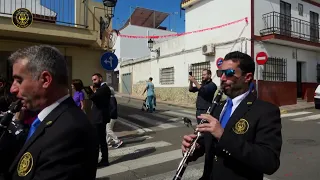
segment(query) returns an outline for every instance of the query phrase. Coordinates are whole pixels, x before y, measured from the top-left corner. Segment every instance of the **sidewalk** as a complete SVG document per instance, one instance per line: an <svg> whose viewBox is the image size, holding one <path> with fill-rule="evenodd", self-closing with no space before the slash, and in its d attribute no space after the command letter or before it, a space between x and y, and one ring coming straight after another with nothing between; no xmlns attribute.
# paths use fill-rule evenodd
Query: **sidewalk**
<svg viewBox="0 0 320 180"><path fill-rule="evenodd" d="M314 103L312 102L307 102L302 100L298 100L297 103L298 104L290 105L280 106L281 113L284 114L288 112L301 110L310 109L314 108ZM186 104L173 102L167 101L162 101L157 99L157 103L169 105L173 106L186 108L191 109L195 109L195 104ZM116 92L116 97L133 98L131 99L143 100L146 98L132 95L124 94Z"/></svg>

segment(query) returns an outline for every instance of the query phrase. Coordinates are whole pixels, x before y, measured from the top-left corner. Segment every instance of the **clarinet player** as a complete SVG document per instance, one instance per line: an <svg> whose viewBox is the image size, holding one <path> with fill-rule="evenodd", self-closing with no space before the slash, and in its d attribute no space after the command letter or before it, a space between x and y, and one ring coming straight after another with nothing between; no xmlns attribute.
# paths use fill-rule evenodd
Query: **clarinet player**
<svg viewBox="0 0 320 180"><path fill-rule="evenodd" d="M54 47L46 45L37 45L18 50L9 57L10 62L13 66L13 77L14 81L11 87L11 93L15 94L21 101L24 109L31 111L36 112L36 117L32 122L28 131L26 138L13 161L8 166L9 170L6 174L6 180L17 180L21 179L28 180L72 180L79 179L94 180L96 176L96 169L98 156L99 152L96 131L85 114L74 102L68 93L69 84L68 77L67 63L64 57L59 50Z"/></svg>
<svg viewBox="0 0 320 180"><path fill-rule="evenodd" d="M249 89L250 84L253 79L255 68L255 64L253 60L249 55L236 51L226 55L220 70L217 70L217 75L221 80L221 86L224 93L227 97L227 101L216 107L212 115L202 114L198 117L205 120L209 123L199 124L196 129L204 135L197 141L197 147L189 161L195 161L200 157L205 155L205 161L203 175L201 179L210 180L263 180L263 175L266 174L270 175L276 172L280 165L280 156L282 144L281 122L280 111L278 107L274 105L256 98ZM186 149L190 147L190 141L197 136L195 134L183 136L182 147L182 151L186 153Z"/></svg>

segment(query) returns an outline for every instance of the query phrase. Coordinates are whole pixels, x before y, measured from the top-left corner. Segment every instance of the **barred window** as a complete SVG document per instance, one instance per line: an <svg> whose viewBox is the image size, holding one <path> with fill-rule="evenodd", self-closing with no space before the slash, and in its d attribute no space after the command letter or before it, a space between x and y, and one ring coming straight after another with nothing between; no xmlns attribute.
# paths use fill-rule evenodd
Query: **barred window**
<svg viewBox="0 0 320 180"><path fill-rule="evenodd" d="M283 58L276 58L270 57L264 66L264 69L262 74L263 76L263 80L270 81L287 81L287 60Z"/></svg>
<svg viewBox="0 0 320 180"><path fill-rule="evenodd" d="M160 71L160 84L174 84L174 67L170 67L166 68L161 68Z"/></svg>
<svg viewBox="0 0 320 180"><path fill-rule="evenodd" d="M210 63L211 62L201 62L199 63L191 64L191 68L190 66L189 71L193 72L192 73L192 77L193 75L197 81L200 82L202 81L202 73L204 69L206 69L211 70Z"/></svg>

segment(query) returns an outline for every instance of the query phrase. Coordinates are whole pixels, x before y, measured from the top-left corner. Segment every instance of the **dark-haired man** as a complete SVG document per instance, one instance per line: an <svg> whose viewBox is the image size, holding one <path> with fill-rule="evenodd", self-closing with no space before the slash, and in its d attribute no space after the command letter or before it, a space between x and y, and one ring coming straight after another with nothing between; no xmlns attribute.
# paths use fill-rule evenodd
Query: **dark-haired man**
<svg viewBox="0 0 320 180"><path fill-rule="evenodd" d="M190 160L195 160L199 157L205 154L205 162L203 175L201 179L212 180L263 180L263 175L266 174L270 175L277 171L280 165L280 155L282 142L280 109L274 105L256 98L249 89L250 84L253 79L255 68L255 64L253 60L249 55L236 51L228 54L225 57L220 70L217 70L217 75L221 80L221 85L224 92L227 97L226 103L221 103L211 115L203 114L199 116L209 122L197 126L197 130L205 134L198 142L198 146ZM183 153L190 145L190 140L195 138L195 135L189 135L183 138L182 147Z"/></svg>
<svg viewBox="0 0 320 180"><path fill-rule="evenodd" d="M197 123L199 124L201 120L197 117L201 114L206 113L206 112L210 106L211 106L214 95L217 89L217 88L216 84L212 82L211 75L211 70L205 69L204 69L202 73L202 81L201 86L194 77L190 75L189 78L190 82L189 87L189 91L194 93L197 92L198 92L196 103L196 113ZM195 84L195 87L193 87L193 84Z"/></svg>
<svg viewBox="0 0 320 180"><path fill-rule="evenodd" d="M94 92L93 94L88 94L90 99L93 103L91 114L92 114L92 119L91 119L97 130L99 138L100 150L101 150L102 158L98 165L98 167L109 166L108 155L108 146L106 138L106 126L110 121L110 112L109 107L110 105L111 91L107 84L103 82L102 74L96 73L92 75L92 80L93 86L90 86Z"/></svg>

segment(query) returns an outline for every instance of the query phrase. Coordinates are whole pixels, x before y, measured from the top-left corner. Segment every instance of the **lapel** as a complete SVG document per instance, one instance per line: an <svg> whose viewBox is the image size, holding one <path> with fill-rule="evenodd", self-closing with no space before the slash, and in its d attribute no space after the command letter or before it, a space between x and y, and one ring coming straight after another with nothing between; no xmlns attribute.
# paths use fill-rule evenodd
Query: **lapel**
<svg viewBox="0 0 320 180"><path fill-rule="evenodd" d="M224 106L226 102L227 101L222 101L224 102L220 102L218 106L214 110L211 115L215 118L219 120L219 117ZM210 149L214 146L212 146L216 140L210 133L207 134L207 137L208 141L207 139L206 143L210 148Z"/></svg>
<svg viewBox="0 0 320 180"><path fill-rule="evenodd" d="M60 115L62 113L66 110L69 106L74 105L73 99L70 97L64 101L59 104L53 111L48 114L46 118L42 121L32 136L24 145L17 156L16 157L12 164L10 168L10 172L12 171L15 166L19 161L24 152L35 142L36 138L37 139L41 136L45 129L51 126L56 120Z"/></svg>
<svg viewBox="0 0 320 180"><path fill-rule="evenodd" d="M224 102L220 102L219 104L213 112L212 116L219 120L220 115L222 110L223 110L224 104L225 106L226 101L222 101Z"/></svg>
<svg viewBox="0 0 320 180"><path fill-rule="evenodd" d="M229 132L236 123L239 120L249 111L251 106L254 102L256 99L256 97L250 92L247 96L247 97L242 100L242 101L235 110L231 116L225 128L225 132Z"/></svg>

